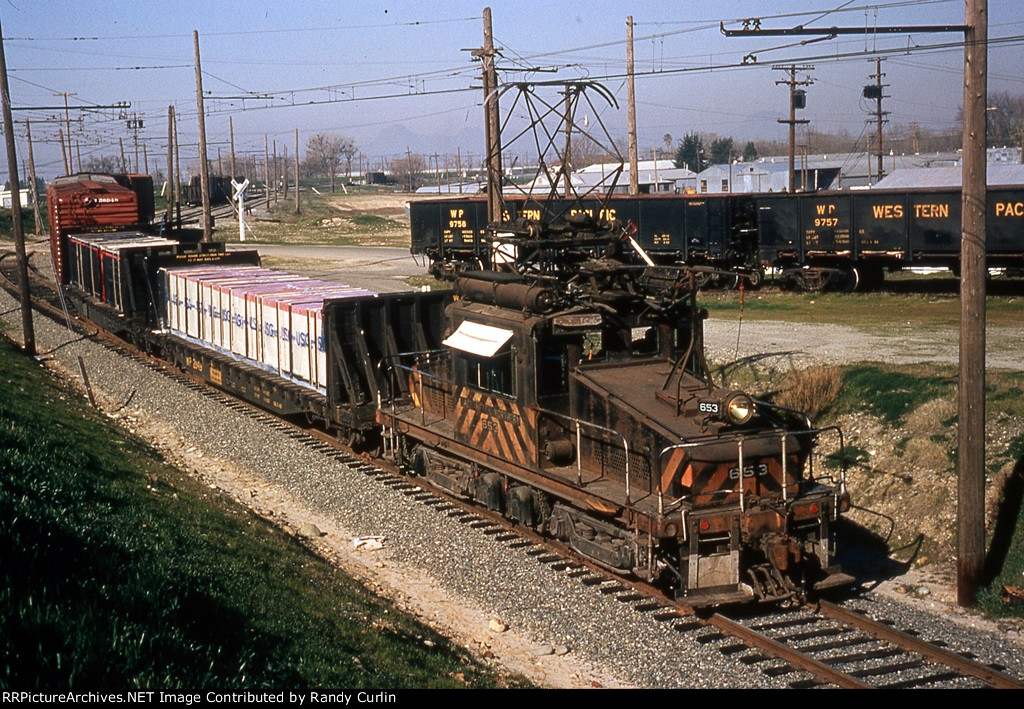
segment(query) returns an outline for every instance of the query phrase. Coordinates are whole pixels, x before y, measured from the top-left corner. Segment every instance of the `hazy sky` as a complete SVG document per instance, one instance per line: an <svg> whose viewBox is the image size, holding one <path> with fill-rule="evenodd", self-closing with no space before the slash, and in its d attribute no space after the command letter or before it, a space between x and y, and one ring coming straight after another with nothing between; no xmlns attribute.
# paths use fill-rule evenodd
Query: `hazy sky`
<svg viewBox="0 0 1024 709"><path fill-rule="evenodd" d="M228 116L233 116L237 152L263 152L264 134L293 150L296 127L302 144L315 132L350 135L373 160L415 150L482 154L483 140L478 69L466 49L482 45L482 3L447 0L434 2L320 1L239 2L76 0L2 0L0 7L13 106L62 106L65 91L72 106L132 103L127 112L141 118L151 166L165 164L168 104L176 105L183 164L195 160L196 112L192 30L200 33L210 155L227 150ZM787 95L772 64L795 61L814 65L804 116L821 129L861 134L871 108L860 93L875 65L864 52L881 51L892 122L939 129L954 125L961 100L962 47L928 47L957 43L959 34L856 36L794 46L793 38L726 39L717 26L745 17L764 17L764 27L962 24L964 0L882 0L872 6L861 0L827 2L719 0L660 2L492 0L494 36L501 53L502 80L601 78L622 106L599 110L613 134L625 134L625 23L630 13L635 20L638 118L641 146L663 145L661 136L697 130L737 138L785 138L785 127L775 121L787 112ZM990 90L1024 93L1024 4L1019 0L990 0ZM118 138L132 155L131 134L117 111L74 111L72 130L83 156L119 154ZM48 178L60 172L61 156L56 136L62 111L16 112L16 122L32 117L38 170ZM754 66L739 66L747 54L757 55ZM845 10L822 16L829 7Z"/></svg>

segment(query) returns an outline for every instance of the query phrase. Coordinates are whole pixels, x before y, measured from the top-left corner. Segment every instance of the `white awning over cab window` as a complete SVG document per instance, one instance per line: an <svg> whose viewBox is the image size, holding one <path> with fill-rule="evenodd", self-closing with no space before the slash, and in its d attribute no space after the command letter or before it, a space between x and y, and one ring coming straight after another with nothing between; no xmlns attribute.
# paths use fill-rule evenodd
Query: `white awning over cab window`
<svg viewBox="0 0 1024 709"><path fill-rule="evenodd" d="M479 356L489 358L494 356L512 337L514 331L467 321L463 321L452 335L443 341L443 345Z"/></svg>

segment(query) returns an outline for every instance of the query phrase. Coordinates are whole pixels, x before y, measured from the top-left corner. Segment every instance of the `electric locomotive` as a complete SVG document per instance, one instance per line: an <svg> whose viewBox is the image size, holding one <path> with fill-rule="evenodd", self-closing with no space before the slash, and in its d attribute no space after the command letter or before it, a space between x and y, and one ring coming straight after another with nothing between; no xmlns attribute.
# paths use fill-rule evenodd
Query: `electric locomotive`
<svg viewBox="0 0 1024 709"><path fill-rule="evenodd" d="M671 587L690 606L782 599L852 581L834 562L833 523L850 505L842 472L835 477L817 475L810 460L819 440L839 431L815 429L804 416L715 385L703 353L702 320L707 314L695 304L697 274L686 268L634 266L605 254L595 258L590 247L615 244L577 219L571 234L551 234L543 224L522 225L517 251L561 255L560 269L464 272L455 282L456 299L446 308L444 345L435 351L397 353L380 361L382 396L377 415L388 455L435 484L557 538L600 566Z"/></svg>

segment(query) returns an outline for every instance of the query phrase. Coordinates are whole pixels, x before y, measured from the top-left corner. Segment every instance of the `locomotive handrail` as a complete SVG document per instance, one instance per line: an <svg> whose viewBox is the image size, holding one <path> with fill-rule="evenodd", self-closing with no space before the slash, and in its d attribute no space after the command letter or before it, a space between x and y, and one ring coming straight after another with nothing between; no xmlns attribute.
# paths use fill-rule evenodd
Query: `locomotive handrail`
<svg viewBox="0 0 1024 709"><path fill-rule="evenodd" d="M582 467L580 455L581 435L581 426L585 426L618 436L622 441L625 454L625 492L627 504L631 503L630 494L629 451L628 441L623 434L615 430L565 414L553 411L540 407L535 407L538 413L565 419L575 424L577 442L576 447L577 477L577 484L582 487ZM661 504L661 496L659 488L659 511Z"/></svg>
<svg viewBox="0 0 1024 709"><path fill-rule="evenodd" d="M814 428L810 418L806 412L793 408L774 403L756 399L754 399L754 403L759 406L763 406L769 408L781 411L785 411L799 415L804 421L808 429Z"/></svg>
<svg viewBox="0 0 1024 709"><path fill-rule="evenodd" d="M818 430L821 433L835 431L839 438L839 442L840 494L846 494L846 463L844 435L842 429L838 425L834 424ZM812 474L811 479L816 480L813 476L813 456L811 462L812 468L811 472ZM831 481L831 475L827 478Z"/></svg>
<svg viewBox="0 0 1024 709"><path fill-rule="evenodd" d="M740 509L744 511L743 466L743 441L780 436L782 448L782 492L784 500L788 500L788 465L786 453L786 441L788 436L800 436L815 435L835 431L839 437L840 452L844 449L843 433L838 424L821 428L810 428L800 431L764 431L747 434L740 432L734 433L729 437L687 442L670 445L663 448L658 457L658 471L662 473L663 461L667 452L679 449L688 449L722 444L735 441L738 447L739 469L739 481ZM840 493L846 493L845 457L840 455ZM684 495L669 502L667 506L670 509L682 503L685 499L697 495ZM808 479L814 482L812 459ZM664 513L660 500L661 489L659 484L659 515ZM738 490L719 490L714 493L732 493ZM797 413L802 413L793 409Z"/></svg>
<svg viewBox="0 0 1024 709"><path fill-rule="evenodd" d="M418 383L421 414L421 423L425 423L425 412L422 378L425 377L449 384L454 384L453 380L395 361L390 361L405 356L435 355L450 355L450 350L442 348L433 350L394 353L386 356L378 362L378 369L383 370L387 362L387 367L392 373L397 369L413 372L420 376ZM392 384L391 409L393 418L397 415L394 392L397 382Z"/></svg>

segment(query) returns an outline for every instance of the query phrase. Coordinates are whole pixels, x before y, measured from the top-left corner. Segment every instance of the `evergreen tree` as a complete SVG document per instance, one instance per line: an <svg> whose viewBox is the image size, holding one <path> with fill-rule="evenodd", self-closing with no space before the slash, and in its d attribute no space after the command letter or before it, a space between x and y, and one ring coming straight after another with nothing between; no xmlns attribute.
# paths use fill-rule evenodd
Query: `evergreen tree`
<svg viewBox="0 0 1024 709"><path fill-rule="evenodd" d="M712 164L727 164L731 162L733 146L733 138L726 138L716 139L712 141L710 151L710 160Z"/></svg>
<svg viewBox="0 0 1024 709"><path fill-rule="evenodd" d="M685 135L683 139L679 142L674 161L677 168L687 168L695 172L702 172L708 165L702 140L698 133L693 132Z"/></svg>

